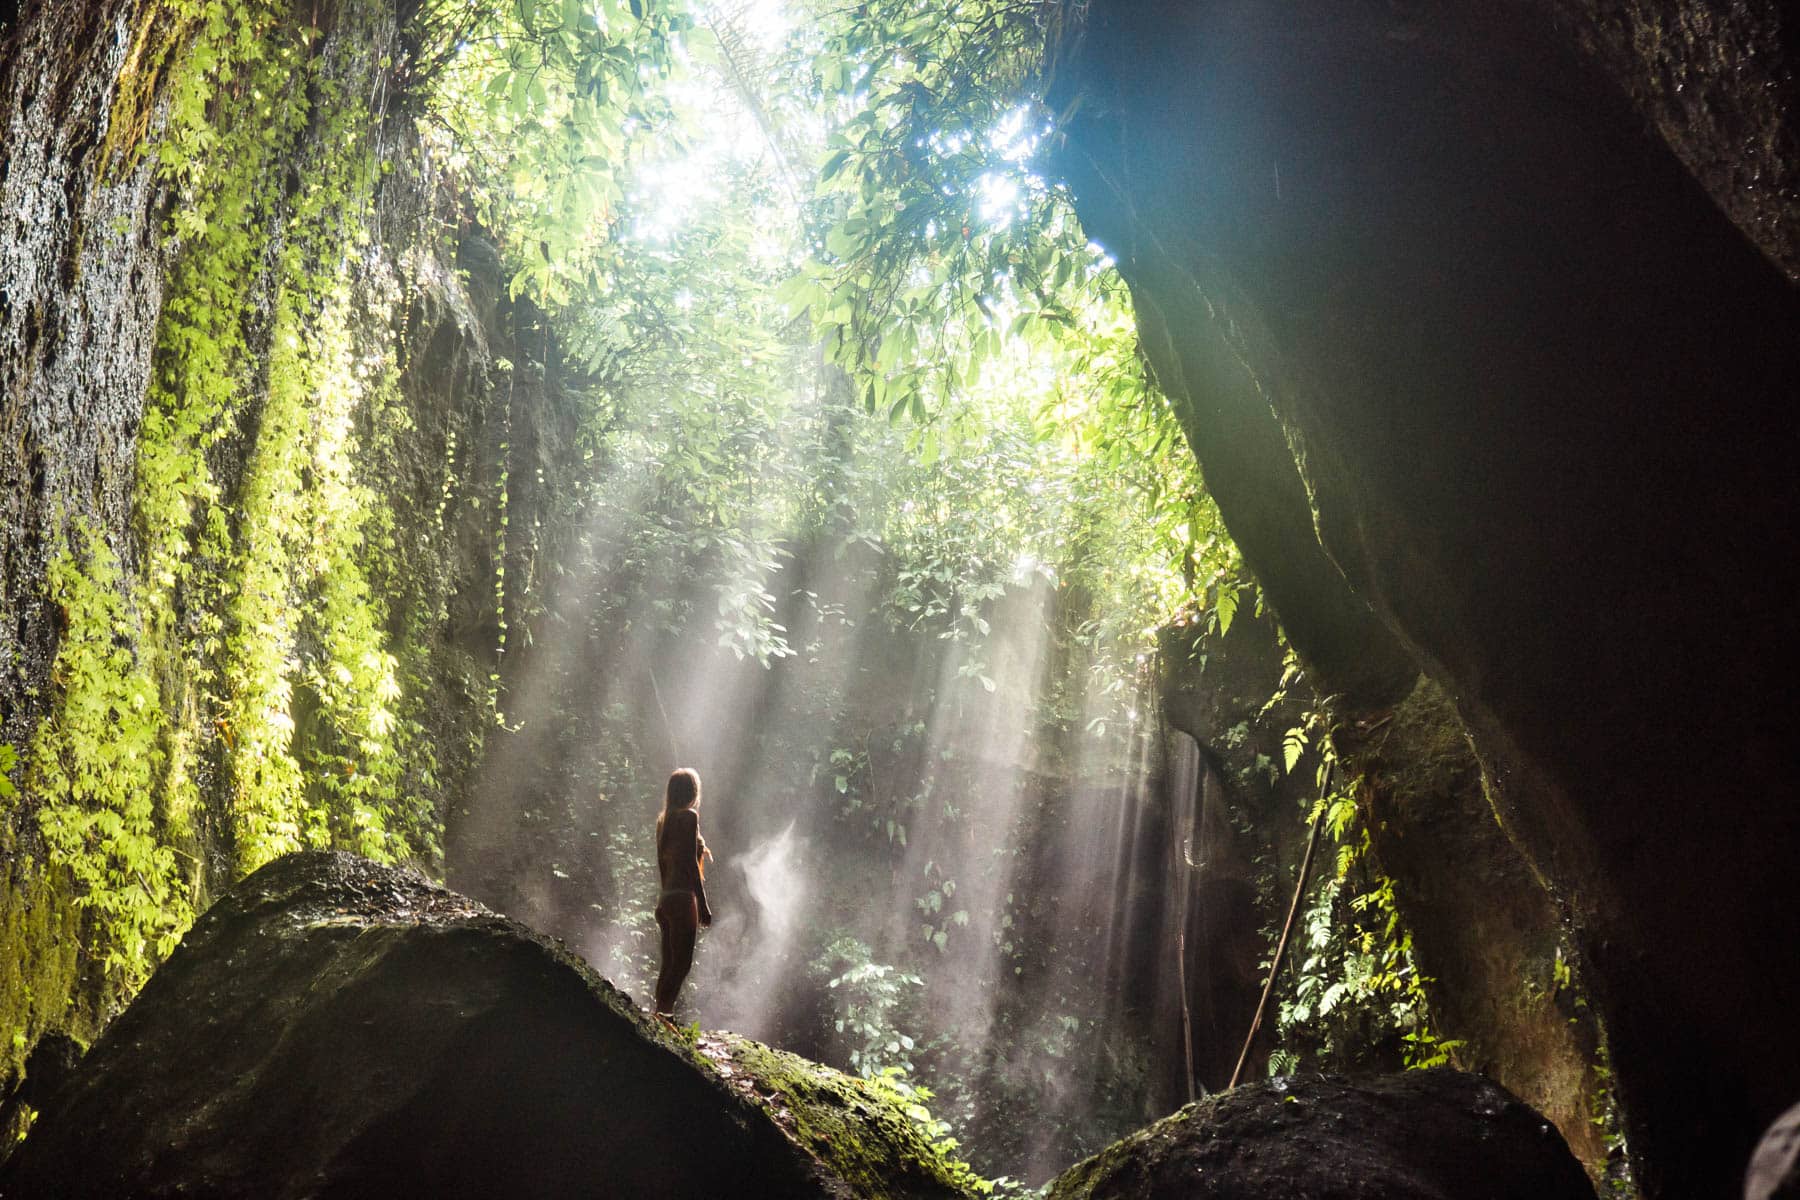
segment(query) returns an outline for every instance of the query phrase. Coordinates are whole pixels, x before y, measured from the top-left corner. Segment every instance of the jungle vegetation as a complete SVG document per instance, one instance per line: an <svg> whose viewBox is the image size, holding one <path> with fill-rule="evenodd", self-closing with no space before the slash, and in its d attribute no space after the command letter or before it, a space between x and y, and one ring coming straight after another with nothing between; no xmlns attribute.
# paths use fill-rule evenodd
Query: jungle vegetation
<svg viewBox="0 0 1800 1200"><path fill-rule="evenodd" d="M935 705L1004 694L1005 622L1025 610L1052 624L1061 674L1021 719L1056 754L1124 761L1153 736L1159 629L1219 634L1261 603L1138 347L1128 290L1034 163L1062 118L1041 100L1067 10L1049 0L743 2L739 0L424 0L390 40L371 35L354 53L273 0L169 0L133 36L138 85L120 91L107 170L148 159L173 197L165 232L173 266L142 429L128 537L72 521L48 582L64 622L49 714L26 745L0 747L0 806L79 910L84 975L97 1019L132 995L215 891L290 849L331 846L444 875L447 839L494 743L578 699L584 676L541 649L586 637L703 644L756 672L794 669L840 652L845 629L877 628L954 666L931 686ZM1309 711L1267 773L1309 780L1294 826L1321 820L1338 851L1315 877L1277 1009L1277 1070L1344 1061L1399 1038L1411 1063L1443 1062L1390 887L1367 860L1352 781L1333 778L1328 720L1294 663L1283 687ZM419 289L405 270L376 271L378 193L417 171L427 240L479 234L497 246L508 301L533 318L514 355L491 363L495 388L555 378L582 470L560 475L517 452L528 431L500 429L498 472L475 473L455 423L432 426L401 385L410 363L390 332ZM840 1064L937 1106L917 1110L940 1141L977 1110L971 1045L923 1029L933 974L962 969L955 939L1004 917L966 908L972 884L939 868L898 883L918 929L903 956L829 929L802 955L831 996ZM561 792L509 815L527 869L622 896L649 886L641 816L666 765L655 712L593 706L565 735ZM847 689L813 682L802 703L821 717L785 746L796 786L822 790L868 863L887 863L942 795L883 792L879 768L925 746L927 719L856 726L825 718L852 705ZM481 652L446 650L458 522L487 529ZM641 978L650 950L646 913L617 915L602 973ZM1050 1057L1098 1031L1071 1017L1013 1032ZM12 998L14 1054L58 1015L49 997ZM436 510L391 486L435 453ZM837 596L811 587L797 565L830 562L860 581ZM1294 863L1261 863L1266 912L1284 908ZM1050 949L1004 943L1020 973ZM473 717L443 719L446 683Z"/></svg>

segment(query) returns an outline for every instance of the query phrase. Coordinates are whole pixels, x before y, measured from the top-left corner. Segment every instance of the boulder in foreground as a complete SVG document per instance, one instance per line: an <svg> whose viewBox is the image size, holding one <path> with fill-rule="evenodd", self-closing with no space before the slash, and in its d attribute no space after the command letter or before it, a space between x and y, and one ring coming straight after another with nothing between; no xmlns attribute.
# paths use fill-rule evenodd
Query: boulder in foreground
<svg viewBox="0 0 1800 1200"><path fill-rule="evenodd" d="M1071 1168L1049 1186L1046 1200L1480 1200L1594 1200L1591 1183L1557 1131L1539 1114L1481 1076L1441 1068L1351 1081L1319 1077L1289 1077L1241 1087L1190 1105Z"/></svg>
<svg viewBox="0 0 1800 1200"><path fill-rule="evenodd" d="M349 1196L711 1198L963 1197L952 1173L893 1101L857 1079L738 1040L710 1055L647 1019L632 1002L558 944L423 879L343 854L303 852L263 867L208 911L131 1005L99 1038L75 1077L48 1099L30 1135L0 1173L0 1194L9 1197L345 1197Z"/></svg>

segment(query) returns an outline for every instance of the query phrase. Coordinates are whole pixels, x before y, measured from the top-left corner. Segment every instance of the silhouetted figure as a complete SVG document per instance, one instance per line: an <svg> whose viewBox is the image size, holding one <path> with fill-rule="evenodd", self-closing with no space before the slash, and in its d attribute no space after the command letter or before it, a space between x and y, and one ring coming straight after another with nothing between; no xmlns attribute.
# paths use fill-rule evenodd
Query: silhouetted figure
<svg viewBox="0 0 1800 1200"><path fill-rule="evenodd" d="M655 1013L664 1018L671 1018L676 997L691 968L698 929L712 924L704 888L704 860L710 856L697 827L701 785L696 771L682 767L671 774L666 789L664 806L656 822L657 859L662 890L655 912L661 932L661 966L655 992Z"/></svg>

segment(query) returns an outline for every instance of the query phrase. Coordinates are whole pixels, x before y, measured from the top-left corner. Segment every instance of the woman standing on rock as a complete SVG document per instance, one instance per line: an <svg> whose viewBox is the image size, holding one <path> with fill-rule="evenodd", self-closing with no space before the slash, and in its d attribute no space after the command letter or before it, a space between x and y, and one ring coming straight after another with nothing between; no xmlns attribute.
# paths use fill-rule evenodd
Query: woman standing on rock
<svg viewBox="0 0 1800 1200"><path fill-rule="evenodd" d="M664 806L656 821L657 859L662 890L655 913L661 932L661 966L655 993L655 1014L671 1023L675 999L691 968L698 930L711 924L712 917L704 891L704 861L711 856L698 829L698 811L701 795L699 775L691 768L679 768L672 773L666 787Z"/></svg>

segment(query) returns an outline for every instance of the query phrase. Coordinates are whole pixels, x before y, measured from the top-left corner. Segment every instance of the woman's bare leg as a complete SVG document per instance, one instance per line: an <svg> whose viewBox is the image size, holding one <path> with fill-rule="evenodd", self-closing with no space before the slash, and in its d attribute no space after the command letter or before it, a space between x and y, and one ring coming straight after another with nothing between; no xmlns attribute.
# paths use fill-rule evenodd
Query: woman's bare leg
<svg viewBox="0 0 1800 1200"><path fill-rule="evenodd" d="M690 896L685 905L673 904L665 908L659 905L657 916L662 933L661 964L656 990L655 1008L658 1014L672 1014L675 1000L692 966L698 927L697 902Z"/></svg>

